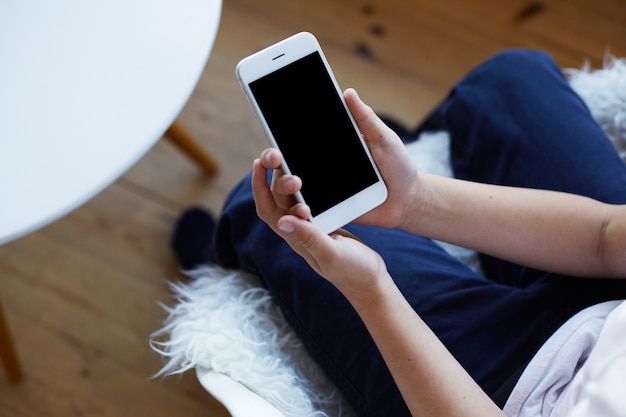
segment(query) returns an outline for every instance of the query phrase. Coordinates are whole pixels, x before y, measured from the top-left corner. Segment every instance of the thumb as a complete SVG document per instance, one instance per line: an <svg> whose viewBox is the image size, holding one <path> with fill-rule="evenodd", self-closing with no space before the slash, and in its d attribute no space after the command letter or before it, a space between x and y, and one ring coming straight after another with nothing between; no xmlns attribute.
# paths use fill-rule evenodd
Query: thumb
<svg viewBox="0 0 626 417"><path fill-rule="evenodd" d="M387 139L397 136L378 116L371 107L364 103L360 98L356 90L349 88L344 92L344 97L351 113L366 141L371 148L383 145Z"/></svg>
<svg viewBox="0 0 626 417"><path fill-rule="evenodd" d="M321 272L321 265L333 257L333 253L332 246L333 240L330 236L324 233L316 226L308 221L293 215L285 215L279 219L277 225L283 237L292 248L296 252L306 260L318 273Z"/></svg>
<svg viewBox="0 0 626 417"><path fill-rule="evenodd" d="M325 235L316 227L312 223L308 221L293 215L285 215L279 219L277 225L279 230L282 232L285 239L291 242L296 243L308 251L312 248L314 250L318 243Z"/></svg>

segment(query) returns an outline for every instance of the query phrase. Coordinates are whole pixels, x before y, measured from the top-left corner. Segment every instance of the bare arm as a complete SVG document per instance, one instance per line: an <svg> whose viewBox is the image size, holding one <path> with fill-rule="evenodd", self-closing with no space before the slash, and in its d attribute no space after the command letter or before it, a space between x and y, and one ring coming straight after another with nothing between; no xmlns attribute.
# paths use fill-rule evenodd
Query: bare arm
<svg viewBox="0 0 626 417"><path fill-rule="evenodd" d="M411 212L404 220L402 227L410 231L448 242L469 247L488 254L540 269L576 276L605 277L626 277L626 206L607 205L588 198L564 193L487 185L421 174L422 200L419 212Z"/></svg>
<svg viewBox="0 0 626 417"><path fill-rule="evenodd" d="M396 286L389 285L387 289L381 289L379 298L367 305L355 307L376 343L406 403L414 416L479 416L484 417L505 415L480 388L452 356L406 301Z"/></svg>
<svg viewBox="0 0 626 417"><path fill-rule="evenodd" d="M346 100L366 140L389 189L389 198L383 205L359 219L359 223L389 227L399 227L410 232L474 249L497 257L544 270L570 275L596 277L626 277L626 206L610 205L575 195L539 190L494 186L441 177L418 172L400 140L351 89L346 92Z"/></svg>

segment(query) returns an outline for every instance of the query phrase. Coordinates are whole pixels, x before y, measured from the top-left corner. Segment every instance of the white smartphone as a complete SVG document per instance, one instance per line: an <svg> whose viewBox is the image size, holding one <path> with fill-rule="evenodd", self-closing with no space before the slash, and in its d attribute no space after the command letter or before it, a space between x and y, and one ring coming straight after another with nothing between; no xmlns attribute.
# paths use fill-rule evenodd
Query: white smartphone
<svg viewBox="0 0 626 417"><path fill-rule="evenodd" d="M311 216L309 220L328 233L340 228L384 202L387 196L387 189L351 114L318 42L312 34L304 32L295 35L250 56L240 61L236 69L237 77L247 98L260 121L273 146L281 150L284 158L282 169L286 172L300 177L302 181L302 190L296 197L310 206Z"/></svg>

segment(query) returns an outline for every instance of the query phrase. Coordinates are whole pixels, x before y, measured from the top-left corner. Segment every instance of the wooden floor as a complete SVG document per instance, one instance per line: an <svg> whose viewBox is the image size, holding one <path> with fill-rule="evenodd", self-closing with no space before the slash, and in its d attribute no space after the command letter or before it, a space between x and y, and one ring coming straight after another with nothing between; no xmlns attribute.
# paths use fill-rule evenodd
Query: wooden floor
<svg viewBox="0 0 626 417"><path fill-rule="evenodd" d="M222 21L216 44L198 87L179 119L221 162L221 172L208 179L167 141L161 141L130 171L89 203L57 222L22 239L0 247L0 294L25 371L25 378L19 386L9 386L0 369L0 416L218 416L228 415L198 384L193 374L156 380L149 377L160 368L161 360L147 345L151 332L158 329L165 314L157 302L169 302L168 281L180 278L167 241L178 213L187 206L200 204L218 213L228 190L248 171L252 161L266 142L234 78L234 67L240 58L298 31L307 30L317 34L342 87L356 87L367 102L380 112L388 114L409 125L415 125L444 95L453 82L485 58L505 47L539 48L551 52L561 66L579 68L586 60L597 69L607 52L626 57L626 2L622 0L366 0L224 0Z"/></svg>

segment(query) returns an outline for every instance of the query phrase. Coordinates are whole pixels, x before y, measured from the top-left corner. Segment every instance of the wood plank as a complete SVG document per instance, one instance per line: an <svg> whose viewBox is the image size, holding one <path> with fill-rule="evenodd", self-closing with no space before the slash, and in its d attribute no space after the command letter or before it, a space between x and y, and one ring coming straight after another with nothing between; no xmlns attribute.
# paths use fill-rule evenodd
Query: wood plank
<svg viewBox="0 0 626 417"><path fill-rule="evenodd" d="M162 360L148 345L150 334L160 326L165 313L156 301L169 301L168 280L178 276L167 243L174 217L171 210L133 193L118 185L113 186L80 209L58 222L25 238L4 246L0 250L1 291L14 329L16 343L25 368L25 379L15 390L0 386L0 414L9 409L12 416L41 414L53 416L78 415L120 415L120 407L137 415L171 415L181 412L185 415L205 415L207 408L215 410L216 415L228 415L220 405L206 394L192 374L181 379L151 380L151 376L160 368Z"/></svg>

